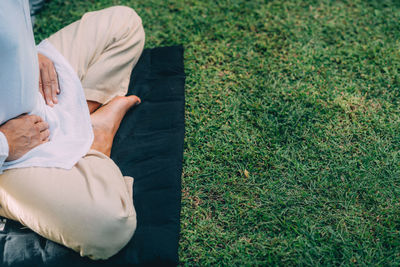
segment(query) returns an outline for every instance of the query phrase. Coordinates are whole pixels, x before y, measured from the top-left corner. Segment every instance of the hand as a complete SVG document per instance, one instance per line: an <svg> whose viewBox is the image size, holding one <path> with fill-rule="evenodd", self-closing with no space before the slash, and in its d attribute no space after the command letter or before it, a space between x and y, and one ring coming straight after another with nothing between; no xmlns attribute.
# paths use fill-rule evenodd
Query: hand
<svg viewBox="0 0 400 267"><path fill-rule="evenodd" d="M56 71L53 62L48 58L42 54L38 53L38 57L40 73L39 80L39 90L46 102L46 104L52 107L58 103L57 96L60 92L60 90Z"/></svg>
<svg viewBox="0 0 400 267"><path fill-rule="evenodd" d="M47 122L43 121L41 117L34 115L22 115L14 119L8 121L0 126L0 130L6 137L8 142L9 148L9 155L6 161L10 161L15 160L21 157L32 149L41 144L48 142L50 133L49 126Z"/></svg>

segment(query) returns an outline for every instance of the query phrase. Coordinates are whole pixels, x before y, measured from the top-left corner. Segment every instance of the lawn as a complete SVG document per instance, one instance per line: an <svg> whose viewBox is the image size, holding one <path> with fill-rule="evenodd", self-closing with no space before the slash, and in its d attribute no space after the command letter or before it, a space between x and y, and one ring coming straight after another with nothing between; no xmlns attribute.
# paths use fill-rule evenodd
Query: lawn
<svg viewBox="0 0 400 267"><path fill-rule="evenodd" d="M345 265L400 265L400 22L400 1L310 1L290 0L280 1L244 0L198 1L194 0L174 1L150 0L103 1L51 0L38 16L35 31L37 41L79 18L84 12L119 4L132 6L143 19L148 48L182 43L185 49L186 93L186 128L182 190L181 236L179 253L181 266Z"/></svg>

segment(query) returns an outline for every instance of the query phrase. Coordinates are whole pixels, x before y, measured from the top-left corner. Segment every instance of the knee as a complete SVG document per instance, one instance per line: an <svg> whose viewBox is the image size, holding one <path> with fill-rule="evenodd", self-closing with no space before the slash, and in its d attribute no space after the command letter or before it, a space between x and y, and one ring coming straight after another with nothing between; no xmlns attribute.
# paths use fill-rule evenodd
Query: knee
<svg viewBox="0 0 400 267"><path fill-rule="evenodd" d="M143 29L142 21L141 17L137 14L135 10L129 7L125 6L114 6L110 8L114 14L116 18L120 21L120 24L124 24L126 25L130 28L135 29L140 28L138 29Z"/></svg>
<svg viewBox="0 0 400 267"><path fill-rule="evenodd" d="M127 38L135 39L135 42L139 42L138 41L144 45L145 35L144 29L142 24L142 20L135 10L129 7L125 6L114 6L109 8L113 14L113 16L119 25L123 26L124 32L123 36Z"/></svg>
<svg viewBox="0 0 400 267"><path fill-rule="evenodd" d="M136 12L135 10L127 6L114 6L109 8L113 11L113 13L117 15L120 20L127 22L131 22L132 24L141 25L142 23L142 21L140 17Z"/></svg>
<svg viewBox="0 0 400 267"><path fill-rule="evenodd" d="M128 216L121 216L118 214L107 212L93 212L95 213L90 215L90 224L92 226L81 234L77 244L77 249L81 256L86 256L94 260L106 259L109 258L117 253L129 242L136 229L137 222L135 213Z"/></svg>

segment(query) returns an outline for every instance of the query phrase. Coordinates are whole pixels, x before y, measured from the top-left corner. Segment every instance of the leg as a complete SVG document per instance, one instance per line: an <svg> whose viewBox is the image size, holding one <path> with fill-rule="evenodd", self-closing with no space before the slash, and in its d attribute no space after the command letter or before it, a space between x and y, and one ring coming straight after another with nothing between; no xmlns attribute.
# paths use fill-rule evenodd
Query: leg
<svg viewBox="0 0 400 267"><path fill-rule="evenodd" d="M125 96L128 89L130 75L134 65L138 60L143 50L145 35L140 18L132 8L117 6L98 11L86 13L82 18L49 37L49 41L57 48L70 63L77 73L82 82L91 115L103 104L105 104L119 96ZM133 99L122 100L118 97L118 101L113 101L112 105L103 109L92 117L95 138L92 148L109 156L113 138L123 116L132 104ZM117 107L118 102L121 106Z"/></svg>
<svg viewBox="0 0 400 267"><path fill-rule="evenodd" d="M131 239L136 227L136 215L132 201L132 178L123 177L118 168L113 161L101 153L92 150L70 170L55 168L26 168L6 170L0 177L0 215L20 222L46 238L66 246L78 252L82 256L87 256L93 259L105 259L117 253Z"/></svg>
<svg viewBox="0 0 400 267"><path fill-rule="evenodd" d="M117 97L112 100L107 104L103 106L93 113L92 112L91 117L94 133L94 140L91 149L99 151L110 157L112 145L114 137L118 129L122 119L126 113L132 106L140 103L140 99L136 96L129 96L127 97Z"/></svg>
<svg viewBox="0 0 400 267"><path fill-rule="evenodd" d="M121 6L118 6L84 14L81 20L75 22L49 37L48 39L61 53L66 58L77 73L82 82L87 100L97 102L89 105L92 112L101 104L105 104L117 96L125 96L128 89L130 75L133 67L138 60L142 52L144 44L145 36L140 17L136 13L133 9Z"/></svg>

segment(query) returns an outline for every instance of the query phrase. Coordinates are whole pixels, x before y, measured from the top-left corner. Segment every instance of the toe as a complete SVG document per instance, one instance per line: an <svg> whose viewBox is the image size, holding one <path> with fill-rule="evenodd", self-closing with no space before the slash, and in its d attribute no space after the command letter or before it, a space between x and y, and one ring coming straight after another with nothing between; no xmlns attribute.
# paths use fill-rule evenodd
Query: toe
<svg viewBox="0 0 400 267"><path fill-rule="evenodd" d="M141 99L137 96L136 95L133 95L129 96L129 97L132 102L131 101L132 105L137 105L141 103Z"/></svg>

